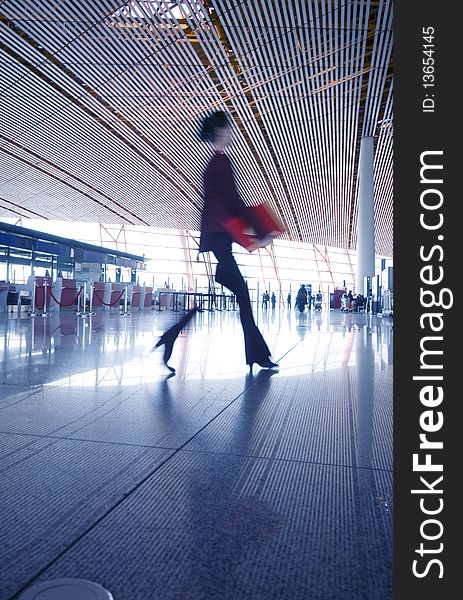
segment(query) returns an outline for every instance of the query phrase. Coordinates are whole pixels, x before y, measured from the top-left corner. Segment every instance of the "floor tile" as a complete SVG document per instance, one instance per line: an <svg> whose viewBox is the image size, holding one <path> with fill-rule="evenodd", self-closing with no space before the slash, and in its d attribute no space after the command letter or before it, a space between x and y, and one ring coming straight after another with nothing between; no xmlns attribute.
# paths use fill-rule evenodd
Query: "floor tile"
<svg viewBox="0 0 463 600"><path fill-rule="evenodd" d="M313 465L297 462L180 452L44 573L37 581L71 576L89 579L102 584L121 600L149 598L171 600L179 598L217 600L286 598L324 600L386 599L391 597L391 511L383 499L391 496L391 474L377 478L374 471L366 471L366 477L358 477L359 469Z"/></svg>

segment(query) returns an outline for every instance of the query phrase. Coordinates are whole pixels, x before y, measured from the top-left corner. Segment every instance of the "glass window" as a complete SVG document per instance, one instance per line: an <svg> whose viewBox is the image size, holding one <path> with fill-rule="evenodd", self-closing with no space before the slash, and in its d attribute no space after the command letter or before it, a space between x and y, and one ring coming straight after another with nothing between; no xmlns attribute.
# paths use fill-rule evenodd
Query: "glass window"
<svg viewBox="0 0 463 600"><path fill-rule="evenodd" d="M141 284L160 286L168 279L172 286L178 288L187 287L208 289L208 271L215 273L216 260L212 252L198 255L199 232L174 229L154 228L108 224L48 221L23 219L22 226L107 247L146 257L146 270L140 272L138 276ZM302 283L312 284L312 289L325 291L344 284L354 290L356 262L356 251L275 239L273 246L250 253L239 245L233 244L235 258L251 289L269 287L276 290L281 286L282 292L293 291ZM383 257L376 256L376 274L381 274L381 262ZM386 266L392 266L393 262L389 256L386 260ZM5 221L15 223L16 219L5 219ZM207 265L208 259L211 266L208 270Z"/></svg>

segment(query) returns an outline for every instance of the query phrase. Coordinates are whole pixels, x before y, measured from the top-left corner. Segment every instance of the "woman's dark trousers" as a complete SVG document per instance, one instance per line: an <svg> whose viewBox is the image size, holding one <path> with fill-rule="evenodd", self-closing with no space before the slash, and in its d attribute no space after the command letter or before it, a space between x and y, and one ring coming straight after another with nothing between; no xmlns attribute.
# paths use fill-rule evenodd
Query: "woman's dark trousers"
<svg viewBox="0 0 463 600"><path fill-rule="evenodd" d="M231 243L228 244L218 244L212 248L212 250L218 261L215 278L218 283L222 284L235 294L239 305L241 323L243 328L244 335L246 363L250 365L254 362L260 363L269 357L271 353L263 337L255 323L252 311L248 288L233 256L231 250Z"/></svg>

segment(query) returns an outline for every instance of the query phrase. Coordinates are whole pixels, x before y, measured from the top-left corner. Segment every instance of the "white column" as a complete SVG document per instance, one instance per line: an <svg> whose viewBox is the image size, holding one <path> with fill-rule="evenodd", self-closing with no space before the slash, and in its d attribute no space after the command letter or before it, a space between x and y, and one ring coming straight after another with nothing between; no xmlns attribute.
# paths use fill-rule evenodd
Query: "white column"
<svg viewBox="0 0 463 600"><path fill-rule="evenodd" d="M360 149L359 172L358 203L357 236L357 265L355 293L367 294L368 290L364 289L364 277L373 277L375 273L375 247L374 224L374 181L373 160L374 156L373 145L373 137L362 137Z"/></svg>

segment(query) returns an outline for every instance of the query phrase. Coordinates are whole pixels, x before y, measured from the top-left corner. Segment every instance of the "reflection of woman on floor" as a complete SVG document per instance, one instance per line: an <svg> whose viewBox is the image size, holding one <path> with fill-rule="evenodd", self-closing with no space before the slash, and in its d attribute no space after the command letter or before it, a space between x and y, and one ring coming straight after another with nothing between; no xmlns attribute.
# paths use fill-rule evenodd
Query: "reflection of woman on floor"
<svg viewBox="0 0 463 600"><path fill-rule="evenodd" d="M252 368L254 362L265 369L279 366L270 360L270 351L254 320L247 286L232 254L232 240L222 223L232 216L243 216L261 239L266 234L255 219L238 194L230 161L224 151L231 141L231 129L226 112L218 111L202 120L200 135L201 139L213 144L215 151L206 168L203 179L204 193L204 203L201 222L200 252L212 251L217 260L216 281L226 287L235 295L239 305L240 317L244 335L246 363ZM166 343L166 351L173 335L172 346L179 332L177 325L162 336L156 347ZM166 365L172 351L171 346L167 358L165 351L164 361ZM176 332L169 336L169 332L177 328Z"/></svg>

